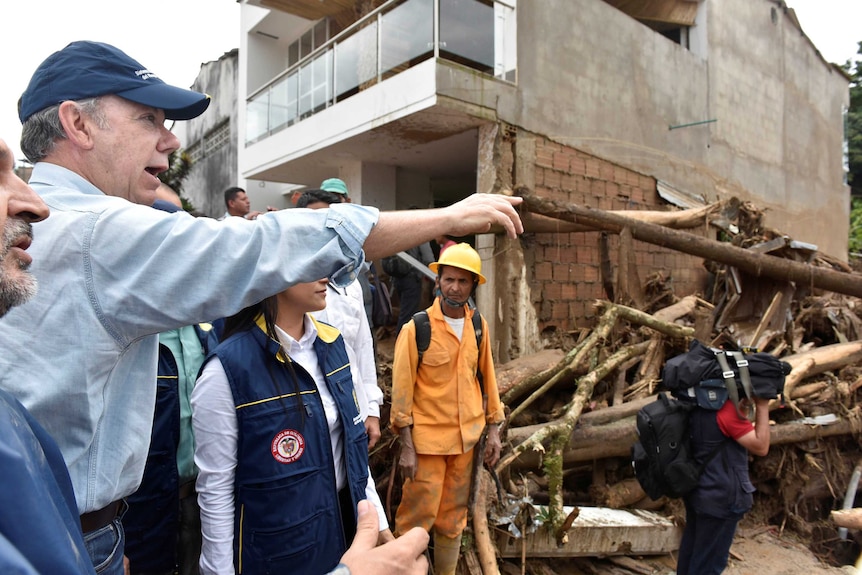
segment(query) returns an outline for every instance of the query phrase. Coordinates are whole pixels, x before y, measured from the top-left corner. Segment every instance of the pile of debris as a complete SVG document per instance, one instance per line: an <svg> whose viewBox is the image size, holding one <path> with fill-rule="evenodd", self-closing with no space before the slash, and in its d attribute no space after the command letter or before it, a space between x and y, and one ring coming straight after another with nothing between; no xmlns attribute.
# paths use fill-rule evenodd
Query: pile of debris
<svg viewBox="0 0 862 575"><path fill-rule="evenodd" d="M660 274L648 278L641 289L640 308L623 291L595 303L596 325L560 338L558 347L498 367L498 382L507 413L504 456L494 470L486 470L472 507L471 536L462 569L469 573L530 572L555 573L540 557L613 557L615 573L653 572L636 557L675 551L684 514L680 500L650 500L633 476L630 453L636 439L635 414L661 390L660 373L666 359L687 351L693 338L714 347L755 347L791 363L793 370L786 380L784 401L774 400L771 409L773 423L770 455L752 460L751 475L758 492L748 521L799 534L822 560L837 565L853 563L859 555L860 545L830 517L830 511L852 506L862 464L862 410L858 407L862 385L862 278L843 264L762 225L762 214L751 204L734 203L732 219L720 208L700 212L717 214L732 241L713 241L624 215L534 198L522 190L527 208L536 213L616 233L625 228L636 238L704 257L716 280L709 294L678 296ZM372 456L372 470L390 510L398 501L397 442L389 431ZM380 367L381 383L388 395L390 368L383 359Z"/></svg>

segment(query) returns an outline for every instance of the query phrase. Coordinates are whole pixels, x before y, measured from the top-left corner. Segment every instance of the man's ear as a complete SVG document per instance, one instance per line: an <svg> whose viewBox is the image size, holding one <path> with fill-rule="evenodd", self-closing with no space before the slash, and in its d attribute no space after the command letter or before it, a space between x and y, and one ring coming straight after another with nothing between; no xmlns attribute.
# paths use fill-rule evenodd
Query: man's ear
<svg viewBox="0 0 862 575"><path fill-rule="evenodd" d="M63 127L65 133L68 141L75 146L87 149L91 149L93 145L92 131L93 127L93 121L91 117L83 112L79 104L73 101L66 101L61 103L58 112L60 122Z"/></svg>

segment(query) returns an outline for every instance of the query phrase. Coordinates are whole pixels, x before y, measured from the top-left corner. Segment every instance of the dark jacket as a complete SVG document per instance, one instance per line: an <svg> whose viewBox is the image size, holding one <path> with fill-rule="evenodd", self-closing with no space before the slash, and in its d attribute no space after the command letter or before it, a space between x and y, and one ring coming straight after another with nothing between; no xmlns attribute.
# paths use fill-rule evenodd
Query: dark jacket
<svg viewBox="0 0 862 575"><path fill-rule="evenodd" d="M716 419L717 411L696 408L692 413L690 421L693 455L698 462L709 460L694 491L686 497L698 513L722 519L727 518L740 517L752 507L754 487L750 480L748 468L748 452L742 445L722 433ZM709 458L715 449L719 449L710 460Z"/></svg>
<svg viewBox="0 0 862 575"><path fill-rule="evenodd" d="M68 472L62 456L55 442L18 401L4 391L0 392L0 511L0 572L22 574L96 574L84 545L76 502Z"/></svg>
<svg viewBox="0 0 862 575"><path fill-rule="evenodd" d="M177 467L177 453L180 437L180 404L177 363L168 346L159 344L157 392L151 441L141 485L135 493L127 498L129 508L122 520L126 537L125 554L136 572L171 572L177 564L177 547L179 524L180 479ZM206 330L194 325L204 356L218 345L214 329Z"/></svg>

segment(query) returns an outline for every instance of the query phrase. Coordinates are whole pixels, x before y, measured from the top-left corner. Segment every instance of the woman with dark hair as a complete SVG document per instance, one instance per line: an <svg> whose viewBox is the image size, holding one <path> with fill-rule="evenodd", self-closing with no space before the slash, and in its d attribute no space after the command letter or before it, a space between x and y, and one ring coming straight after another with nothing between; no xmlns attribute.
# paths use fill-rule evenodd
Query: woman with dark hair
<svg viewBox="0 0 862 575"><path fill-rule="evenodd" d="M224 339L205 363L192 395L196 463L199 469L197 487L200 499L203 540L201 574L324 573L334 568L350 543L356 530L356 508L359 501L367 498L376 506L382 528L379 543L393 539L368 468L366 429L360 417L346 350L340 333L330 325L316 321L307 313L326 307L327 278L315 282L299 284L242 311L226 320Z"/></svg>

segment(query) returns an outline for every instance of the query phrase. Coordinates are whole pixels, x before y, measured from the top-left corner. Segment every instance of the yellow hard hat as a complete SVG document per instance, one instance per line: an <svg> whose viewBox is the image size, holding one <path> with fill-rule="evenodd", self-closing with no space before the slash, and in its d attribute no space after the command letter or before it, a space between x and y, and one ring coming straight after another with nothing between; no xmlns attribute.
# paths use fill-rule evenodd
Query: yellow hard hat
<svg viewBox="0 0 862 575"><path fill-rule="evenodd" d="M486 279L481 273L481 262L479 254L467 243L458 243L444 250L438 261L430 263L428 266L432 272L437 273L439 266L453 266L471 272L477 276L479 285L486 283Z"/></svg>

